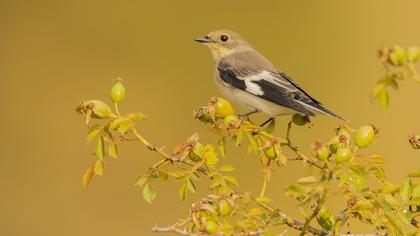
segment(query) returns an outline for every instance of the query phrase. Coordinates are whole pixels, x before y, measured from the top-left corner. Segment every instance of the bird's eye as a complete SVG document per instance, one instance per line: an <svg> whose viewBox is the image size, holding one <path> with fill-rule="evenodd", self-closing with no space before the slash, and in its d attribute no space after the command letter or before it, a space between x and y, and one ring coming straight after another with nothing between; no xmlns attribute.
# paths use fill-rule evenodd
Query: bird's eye
<svg viewBox="0 0 420 236"><path fill-rule="evenodd" d="M229 38L227 35L222 35L220 38L221 41L223 42L227 42Z"/></svg>

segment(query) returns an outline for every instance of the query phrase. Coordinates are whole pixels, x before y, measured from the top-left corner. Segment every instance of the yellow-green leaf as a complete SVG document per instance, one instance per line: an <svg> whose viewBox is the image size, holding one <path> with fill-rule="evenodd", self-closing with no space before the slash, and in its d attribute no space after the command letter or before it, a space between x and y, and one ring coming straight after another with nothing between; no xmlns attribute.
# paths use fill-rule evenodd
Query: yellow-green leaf
<svg viewBox="0 0 420 236"><path fill-rule="evenodd" d="M420 168L419 168L417 169L416 169L410 172L409 175L411 177L420 177Z"/></svg>
<svg viewBox="0 0 420 236"><path fill-rule="evenodd" d="M95 152L99 159L103 161L105 156L105 145L103 136L99 136L101 137L98 137L97 141L96 148Z"/></svg>
<svg viewBox="0 0 420 236"><path fill-rule="evenodd" d="M94 167L94 173L97 175L102 176L103 174L104 166L104 162L101 160L97 160Z"/></svg>
<svg viewBox="0 0 420 236"><path fill-rule="evenodd" d="M218 149L222 157L225 157L225 142L226 142L224 138L220 139L217 143L218 145Z"/></svg>
<svg viewBox="0 0 420 236"><path fill-rule="evenodd" d="M101 130L102 126L98 124L95 125L91 127L90 128L88 132L87 137L86 136L87 141L91 141L98 135Z"/></svg>
<svg viewBox="0 0 420 236"><path fill-rule="evenodd" d="M237 179L233 176L226 176L225 179L226 181L236 186L239 186Z"/></svg>
<svg viewBox="0 0 420 236"><path fill-rule="evenodd" d="M91 181L92 177L94 173L93 167L92 167L88 169L87 169L84 174L82 181L83 186L86 187L88 186Z"/></svg>
<svg viewBox="0 0 420 236"><path fill-rule="evenodd" d="M383 110L386 110L389 105L389 95L388 93L384 88L379 94L378 96L380 104Z"/></svg>
<svg viewBox="0 0 420 236"><path fill-rule="evenodd" d="M265 131L270 134L274 131L275 127L275 119L272 119L267 126L267 129L266 127Z"/></svg>
<svg viewBox="0 0 420 236"><path fill-rule="evenodd" d="M109 156L114 157L112 158L117 158L118 156L119 151L119 147L118 144L113 144L108 147L108 152Z"/></svg>
<svg viewBox="0 0 420 236"><path fill-rule="evenodd" d="M196 193L197 191L196 185L194 183L191 179L188 179L187 182L187 186L189 191L193 193Z"/></svg>
<svg viewBox="0 0 420 236"><path fill-rule="evenodd" d="M131 113L126 116L126 118L127 118L135 122L138 121L144 120L146 117L143 113L139 112L135 112L137 113Z"/></svg>
<svg viewBox="0 0 420 236"><path fill-rule="evenodd" d="M312 176L306 176L308 177L303 177L298 180L297 182L301 184L308 184L317 183L318 181L316 177Z"/></svg>
<svg viewBox="0 0 420 236"><path fill-rule="evenodd" d="M234 170L236 168L230 165L222 165L224 166L220 167L219 171L224 172L230 172Z"/></svg>
<svg viewBox="0 0 420 236"><path fill-rule="evenodd" d="M144 188L143 189L143 196L146 202L150 203L154 202L153 201L156 197L156 193L149 184L146 184Z"/></svg>
<svg viewBox="0 0 420 236"><path fill-rule="evenodd" d="M182 201L183 201L185 200L187 191L186 192L187 188L185 183L184 186L183 184L179 190L179 196Z"/></svg>
<svg viewBox="0 0 420 236"><path fill-rule="evenodd" d="M250 144L250 148L251 147L253 152L255 153L253 154L258 154L260 149L259 145L256 138L255 137L255 136L247 132L248 133L246 133Z"/></svg>

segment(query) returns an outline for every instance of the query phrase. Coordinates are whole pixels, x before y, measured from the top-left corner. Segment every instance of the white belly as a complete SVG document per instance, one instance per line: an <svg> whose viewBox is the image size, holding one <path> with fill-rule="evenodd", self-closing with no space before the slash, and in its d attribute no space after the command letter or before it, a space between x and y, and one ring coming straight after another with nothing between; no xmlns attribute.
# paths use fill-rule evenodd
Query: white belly
<svg viewBox="0 0 420 236"><path fill-rule="evenodd" d="M233 87L229 85L224 83L221 79L215 78L216 84L218 88L221 92L227 99L236 103L250 110L254 110L257 109L262 112L272 117L274 117L293 114L298 112L291 109L284 107L263 99L248 92Z"/></svg>

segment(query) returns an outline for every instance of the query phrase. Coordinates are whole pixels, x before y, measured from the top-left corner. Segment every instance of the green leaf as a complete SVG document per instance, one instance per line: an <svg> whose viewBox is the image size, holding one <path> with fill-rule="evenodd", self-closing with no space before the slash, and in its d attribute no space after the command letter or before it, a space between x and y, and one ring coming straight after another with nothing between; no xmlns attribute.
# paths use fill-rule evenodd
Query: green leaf
<svg viewBox="0 0 420 236"><path fill-rule="evenodd" d="M401 198L404 202L408 202L411 196L412 191L412 187L411 180L410 178L406 178L402 185L400 189L400 194Z"/></svg>
<svg viewBox="0 0 420 236"><path fill-rule="evenodd" d="M236 168L230 165L222 165L224 166L220 167L219 171L224 172L230 172L234 170Z"/></svg>
<svg viewBox="0 0 420 236"><path fill-rule="evenodd" d="M83 186L86 187L88 186L91 181L92 178L94 173L94 168L92 167L88 169L87 169L85 173L84 174L82 181Z"/></svg>
<svg viewBox="0 0 420 236"><path fill-rule="evenodd" d="M303 177L298 180L297 182L301 184L310 184L317 183L318 181L316 177L312 176L306 176L308 177Z"/></svg>
<svg viewBox="0 0 420 236"><path fill-rule="evenodd" d="M102 176L103 174L104 166L104 162L101 160L97 160L94 166L94 173L97 175Z"/></svg>
<svg viewBox="0 0 420 236"><path fill-rule="evenodd" d="M136 181L135 186L141 187L147 182L148 178L147 176L139 176Z"/></svg>
<svg viewBox="0 0 420 236"><path fill-rule="evenodd" d="M276 123L275 119L272 119L267 126L267 128L265 128L265 131L270 134L274 131L275 127L275 123Z"/></svg>
<svg viewBox="0 0 420 236"><path fill-rule="evenodd" d="M184 186L183 184L179 190L179 196L182 201L184 201L186 197L187 189L186 184L184 184Z"/></svg>
<svg viewBox="0 0 420 236"><path fill-rule="evenodd" d="M193 193L196 193L197 191L197 189L194 183L191 179L188 179L187 182L187 186L189 191Z"/></svg>
<svg viewBox="0 0 420 236"><path fill-rule="evenodd" d="M104 141L103 136L100 136L99 138L98 136L96 148L95 152L99 159L103 161L105 156L105 145Z"/></svg>
<svg viewBox="0 0 420 236"><path fill-rule="evenodd" d="M214 145L210 144L206 144L204 150L203 157L208 165L213 166L217 164L218 160L217 153L216 153Z"/></svg>
<svg viewBox="0 0 420 236"><path fill-rule="evenodd" d="M420 177L420 168L419 168L417 169L416 169L410 172L409 175L411 177Z"/></svg>
<svg viewBox="0 0 420 236"><path fill-rule="evenodd" d="M143 196L146 202L150 203L151 204L156 197L156 193L149 184L148 185L147 183L143 189Z"/></svg>
<svg viewBox="0 0 420 236"><path fill-rule="evenodd" d="M108 147L108 152L109 156L114 157L112 158L117 158L118 156L119 151L119 147L118 144L113 144Z"/></svg>
<svg viewBox="0 0 420 236"><path fill-rule="evenodd" d="M243 136L244 131L241 129L237 131L234 137L235 143L238 147L240 144L241 144Z"/></svg>
<svg viewBox="0 0 420 236"><path fill-rule="evenodd" d="M90 127L86 138L89 142L93 140L99 133L102 130L102 126L98 124L96 124L91 127Z"/></svg>
<svg viewBox="0 0 420 236"><path fill-rule="evenodd" d="M394 194L399 191L399 187L389 182L384 182L384 186L382 192L385 194Z"/></svg>
<svg viewBox="0 0 420 236"><path fill-rule="evenodd" d="M126 116L126 118L132 120L134 122L143 120L147 117L143 114L144 113L138 112L134 113L131 113Z"/></svg>
<svg viewBox="0 0 420 236"><path fill-rule="evenodd" d="M233 176L226 176L225 179L226 181L238 187L239 185L237 179Z"/></svg>
<svg viewBox="0 0 420 236"><path fill-rule="evenodd" d="M121 134L125 134L132 126L133 128L133 122L131 120L127 119L123 119L120 123L118 129L118 130Z"/></svg>
<svg viewBox="0 0 420 236"><path fill-rule="evenodd" d="M216 179L216 178L212 180L210 187L210 189L213 189L224 184L224 181L221 179Z"/></svg>
<svg viewBox="0 0 420 236"><path fill-rule="evenodd" d="M278 161L280 162L282 166L286 166L287 162L287 158L284 154L280 153L278 157Z"/></svg>
<svg viewBox="0 0 420 236"><path fill-rule="evenodd" d="M258 154L260 150L259 145L256 138L255 137L255 136L247 132L247 134L246 132L250 145L251 148L254 153L254 154Z"/></svg>
<svg viewBox="0 0 420 236"><path fill-rule="evenodd" d="M222 157L225 157L225 144L226 142L224 138L220 139L217 143L218 145L218 149Z"/></svg>
<svg viewBox="0 0 420 236"><path fill-rule="evenodd" d="M381 91L378 96L380 104L383 110L386 110L388 108L389 104L389 95L388 93L385 89Z"/></svg>

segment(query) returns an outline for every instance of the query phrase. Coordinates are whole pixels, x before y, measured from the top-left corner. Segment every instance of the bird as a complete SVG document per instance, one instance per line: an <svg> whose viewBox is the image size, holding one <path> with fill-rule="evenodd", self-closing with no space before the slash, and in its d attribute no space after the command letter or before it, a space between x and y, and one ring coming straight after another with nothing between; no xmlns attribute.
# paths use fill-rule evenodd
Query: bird
<svg viewBox="0 0 420 236"><path fill-rule="evenodd" d="M255 113L261 112L271 117L263 124L267 123L276 117L298 113L303 115L308 118L315 116L315 114L322 114L343 120L343 118L324 107L320 102L310 95L290 77L275 66L236 32L229 30L217 30L209 33L205 36L199 37L194 40L209 47L214 62L215 70L215 81L220 92L228 99L246 108L250 111L242 116L248 116Z"/></svg>

